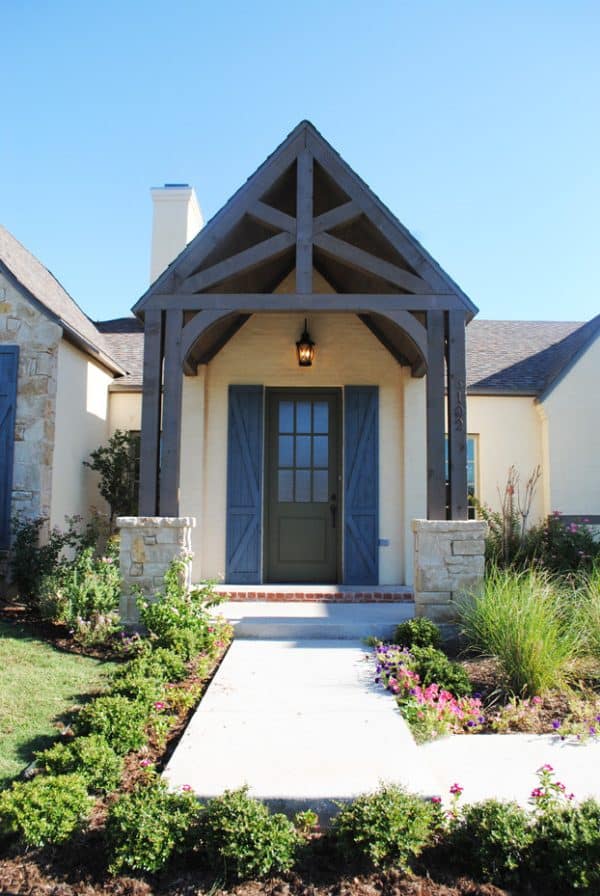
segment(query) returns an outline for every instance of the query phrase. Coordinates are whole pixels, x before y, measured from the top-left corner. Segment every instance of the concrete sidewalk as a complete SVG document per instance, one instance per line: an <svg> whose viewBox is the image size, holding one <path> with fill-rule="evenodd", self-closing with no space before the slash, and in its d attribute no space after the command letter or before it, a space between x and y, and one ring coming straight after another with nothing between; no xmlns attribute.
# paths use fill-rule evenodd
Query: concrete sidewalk
<svg viewBox="0 0 600 896"><path fill-rule="evenodd" d="M265 800L271 807L290 812L312 807L325 822L336 809L335 802L350 800L360 793L376 789L382 781L399 783L430 797L441 789L390 696L373 683L372 652L356 640L235 640L166 768L164 775L174 789L189 784L201 799L221 794L226 789L248 784L252 795Z"/></svg>

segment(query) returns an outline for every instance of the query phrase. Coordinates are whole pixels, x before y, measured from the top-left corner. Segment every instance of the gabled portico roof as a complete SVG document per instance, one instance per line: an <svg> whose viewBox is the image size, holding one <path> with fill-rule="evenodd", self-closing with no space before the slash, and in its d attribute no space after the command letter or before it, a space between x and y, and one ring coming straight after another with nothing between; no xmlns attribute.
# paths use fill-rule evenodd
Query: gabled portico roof
<svg viewBox="0 0 600 896"><path fill-rule="evenodd" d="M350 311L356 313L398 360L418 370L425 338L423 313L429 310L461 310L469 320L478 312L476 306L311 124L304 120L207 224L134 306L134 313L142 319L148 309L176 309L204 317L188 330L189 373L195 364L208 362L254 311ZM315 270L331 287L331 294L312 288ZM295 280L295 292L275 293L281 283L292 275Z"/></svg>

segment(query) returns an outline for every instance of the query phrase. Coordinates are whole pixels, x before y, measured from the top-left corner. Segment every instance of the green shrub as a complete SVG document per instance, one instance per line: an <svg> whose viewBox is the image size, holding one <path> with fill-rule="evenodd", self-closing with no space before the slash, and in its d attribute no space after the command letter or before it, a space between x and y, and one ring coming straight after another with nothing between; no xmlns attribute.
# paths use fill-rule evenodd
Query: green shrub
<svg viewBox="0 0 600 896"><path fill-rule="evenodd" d="M403 648L422 647L428 647L439 648L441 643L441 635L438 626L430 620L424 617L420 617L407 620L396 627L393 639L393 643Z"/></svg>
<svg viewBox="0 0 600 896"><path fill-rule="evenodd" d="M116 789L120 781L123 767L123 760L115 752L105 739L99 735L92 734L88 736L77 737L70 741L57 743L42 753L37 754L38 766L46 772L56 775L78 773L91 791L108 793Z"/></svg>
<svg viewBox="0 0 600 896"><path fill-rule="evenodd" d="M469 874L482 881L489 881L499 886L512 886L519 883L522 863L533 838L528 814L515 802L503 802L491 799L477 804L468 805L463 809L459 820L448 835L448 845L452 859L459 871Z"/></svg>
<svg viewBox="0 0 600 896"><path fill-rule="evenodd" d="M28 847L39 847L64 843L77 831L82 829L90 813L93 802L88 795L84 778L76 774L54 776L39 776L28 782L14 782L11 788L0 793L0 831L5 835L15 835Z"/></svg>
<svg viewBox="0 0 600 896"><path fill-rule="evenodd" d="M419 647L415 646L410 651L412 659L408 661L410 668L418 674L423 688L435 682L443 689L458 697L470 695L472 690L470 680L465 670L459 663L452 661L441 651L433 647Z"/></svg>
<svg viewBox="0 0 600 896"><path fill-rule="evenodd" d="M107 622L114 632L118 627L116 613L118 609L121 586L118 564L115 557L109 554L100 558L96 557L93 547L86 547L78 552L73 560L67 563L62 563L52 575L46 576L40 587L40 609L43 617L52 621L64 623L76 629L81 626L82 633L89 640L93 637L94 629L106 629Z"/></svg>
<svg viewBox="0 0 600 896"><path fill-rule="evenodd" d="M180 560L174 560L164 577L165 585L163 592L152 602L139 597L138 602L140 618L155 646L174 651L186 661L211 645L214 622L207 609L221 601L209 585L187 591L185 585L185 563Z"/></svg>
<svg viewBox="0 0 600 896"><path fill-rule="evenodd" d="M133 792L123 794L109 809L105 830L109 856L109 870L114 874L126 871L155 872L161 870L173 857L183 854L192 846L200 805L192 793L177 794L169 793L163 781L157 781L149 785L142 786Z"/></svg>
<svg viewBox="0 0 600 896"><path fill-rule="evenodd" d="M533 569L518 572L493 568L488 575L480 592L463 599L459 605L463 633L469 646L485 655L496 657L512 692L520 696L541 695L551 690L565 688L577 677L579 659L584 646L575 624L569 597L559 585L544 572Z"/></svg>
<svg viewBox="0 0 600 896"><path fill-rule="evenodd" d="M110 507L110 527L112 531L115 516L132 516L137 514L138 494L138 483L139 465L139 437L123 430L115 430L107 445L98 448L90 453L91 461L84 461L83 465L99 473L99 491Z"/></svg>
<svg viewBox="0 0 600 896"><path fill-rule="evenodd" d="M97 734L103 737L119 756L141 748L146 742L145 727L151 717L148 708L142 701L130 700L121 695L105 695L97 698L81 710L77 720L77 731L81 734Z"/></svg>
<svg viewBox="0 0 600 896"><path fill-rule="evenodd" d="M242 878L262 877L270 873L283 872L292 867L299 838L292 823L282 814L271 814L264 804L248 796L247 786L238 790L228 791L218 798L211 800L201 816L199 834L206 860L212 871L222 868L225 877Z"/></svg>
<svg viewBox="0 0 600 896"><path fill-rule="evenodd" d="M183 680L186 676L188 671L184 660L174 651L158 647L153 649L147 640L139 654L119 668L112 674L113 683L129 678L149 677L165 683Z"/></svg>
<svg viewBox="0 0 600 896"><path fill-rule="evenodd" d="M57 529L51 529L44 543L40 543L41 533L47 521L44 517L32 520L22 520L15 518L12 523L14 537L11 556L11 573L21 599L35 606L38 604L41 585L46 577L55 574L59 566L63 550L70 542L70 534L61 532Z"/></svg>
<svg viewBox="0 0 600 896"><path fill-rule="evenodd" d="M530 847L528 859L528 873L533 883L542 886L555 887L557 894L571 889L593 893L600 892L600 803L590 799L577 806L556 809L542 814L536 821L533 831L533 842Z"/></svg>
<svg viewBox="0 0 600 896"><path fill-rule="evenodd" d="M437 819L437 813L434 805L396 786L384 785L375 793L361 796L349 805L343 807L332 823L332 834L340 852L345 860L352 863L358 860L376 867L396 866L406 871L412 858L417 857L431 839Z"/></svg>

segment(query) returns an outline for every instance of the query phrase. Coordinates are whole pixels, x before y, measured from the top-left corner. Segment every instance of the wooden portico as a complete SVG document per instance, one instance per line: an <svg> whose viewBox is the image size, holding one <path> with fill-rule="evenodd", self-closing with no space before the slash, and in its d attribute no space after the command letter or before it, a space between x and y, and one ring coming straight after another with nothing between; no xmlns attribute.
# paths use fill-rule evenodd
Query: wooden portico
<svg viewBox="0 0 600 896"><path fill-rule="evenodd" d="M180 512L182 376L195 377L200 365L207 365L253 315L296 312L308 315L337 312L356 315L400 365L410 368L413 377L427 377L427 518L467 520L465 326L478 310L459 288L341 158L309 122L301 123L154 283L132 310L144 323L144 367L140 485L140 516L178 517ZM448 421L448 461L449 501L446 492L445 458L446 412ZM295 277L295 292L274 292L290 276ZM333 292L315 291L314 276L323 277Z"/></svg>

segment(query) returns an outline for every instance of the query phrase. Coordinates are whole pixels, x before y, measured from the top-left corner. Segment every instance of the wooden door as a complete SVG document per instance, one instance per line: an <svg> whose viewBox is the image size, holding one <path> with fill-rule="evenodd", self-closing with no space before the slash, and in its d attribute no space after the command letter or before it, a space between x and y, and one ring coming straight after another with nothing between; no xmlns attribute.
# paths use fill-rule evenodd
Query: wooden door
<svg viewBox="0 0 600 896"><path fill-rule="evenodd" d="M265 545L265 579L270 582L323 584L337 582L339 573L340 535L342 528L341 508L340 419L340 392L336 390L269 390L267 394Z"/></svg>

